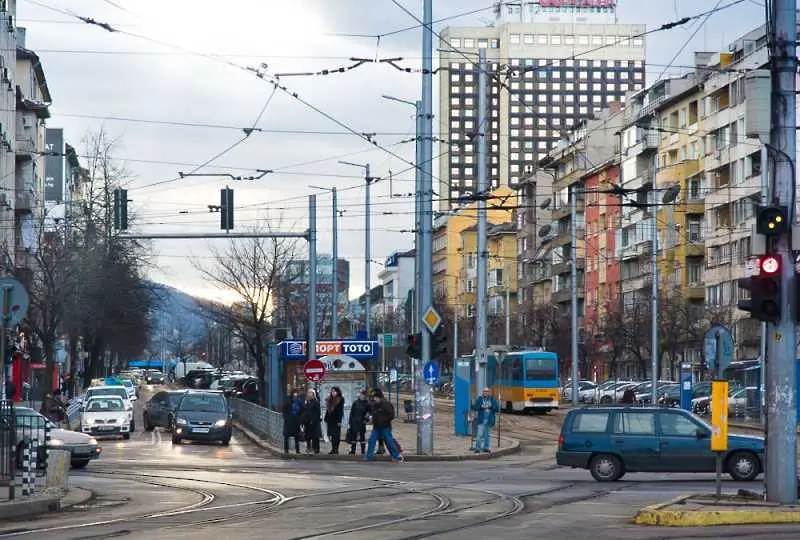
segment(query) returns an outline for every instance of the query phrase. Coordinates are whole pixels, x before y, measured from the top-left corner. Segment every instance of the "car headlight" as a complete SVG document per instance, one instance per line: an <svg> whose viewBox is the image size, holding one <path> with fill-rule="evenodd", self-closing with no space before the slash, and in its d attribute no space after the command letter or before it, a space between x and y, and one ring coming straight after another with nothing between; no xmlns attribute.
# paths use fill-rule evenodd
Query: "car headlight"
<svg viewBox="0 0 800 540"><path fill-rule="evenodd" d="M217 427L224 427L228 424L228 420L226 419L221 419L217 421L215 425Z"/></svg>
<svg viewBox="0 0 800 540"><path fill-rule="evenodd" d="M181 418L177 418L176 420L176 424L179 425L187 425L187 423L186 419Z"/></svg>
<svg viewBox="0 0 800 540"><path fill-rule="evenodd" d="M95 438L91 438L88 440L88 444L93 445L97 445L98 443L98 442Z"/></svg>
<svg viewBox="0 0 800 540"><path fill-rule="evenodd" d="M51 439L49 445L51 447L59 447L64 446L64 442L62 440L58 439Z"/></svg>

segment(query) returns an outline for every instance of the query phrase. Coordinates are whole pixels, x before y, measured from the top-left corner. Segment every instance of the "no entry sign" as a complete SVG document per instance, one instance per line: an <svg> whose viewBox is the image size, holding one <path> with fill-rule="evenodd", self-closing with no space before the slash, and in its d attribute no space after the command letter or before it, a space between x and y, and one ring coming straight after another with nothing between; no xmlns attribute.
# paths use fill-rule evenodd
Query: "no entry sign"
<svg viewBox="0 0 800 540"><path fill-rule="evenodd" d="M325 365L322 361L314 359L306 361L303 367L303 372L307 380L311 382L319 382L324 379L326 371Z"/></svg>

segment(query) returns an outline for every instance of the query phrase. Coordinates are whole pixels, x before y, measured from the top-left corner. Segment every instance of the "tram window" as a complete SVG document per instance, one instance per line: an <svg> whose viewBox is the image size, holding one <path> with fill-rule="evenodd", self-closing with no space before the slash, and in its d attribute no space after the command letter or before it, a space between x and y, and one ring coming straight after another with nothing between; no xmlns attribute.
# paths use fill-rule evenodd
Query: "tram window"
<svg viewBox="0 0 800 540"><path fill-rule="evenodd" d="M526 378L529 380L544 380L553 379L556 377L555 370L555 361L550 358L528 358L526 361Z"/></svg>
<svg viewBox="0 0 800 540"><path fill-rule="evenodd" d="M522 360L519 358L514 358L511 363L511 380L522 380Z"/></svg>

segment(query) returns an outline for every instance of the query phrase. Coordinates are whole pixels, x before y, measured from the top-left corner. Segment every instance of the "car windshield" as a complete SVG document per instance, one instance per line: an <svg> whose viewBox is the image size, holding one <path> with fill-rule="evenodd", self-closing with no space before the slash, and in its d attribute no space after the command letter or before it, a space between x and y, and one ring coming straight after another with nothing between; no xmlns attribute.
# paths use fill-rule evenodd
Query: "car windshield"
<svg viewBox="0 0 800 540"><path fill-rule="evenodd" d="M130 380L123 380L123 385L127 387L131 387L133 386L133 382Z"/></svg>
<svg viewBox="0 0 800 540"><path fill-rule="evenodd" d="M551 358L528 358L526 361L526 379L531 380L546 380L556 378L556 361Z"/></svg>
<svg viewBox="0 0 800 540"><path fill-rule="evenodd" d="M184 397L180 404L180 410L188 412L211 412L222 413L226 411L226 401L221 395L211 394L191 394Z"/></svg>
<svg viewBox="0 0 800 540"><path fill-rule="evenodd" d="M108 397L102 396L93 398L87 403L87 412L117 412L125 410L124 404L120 398L108 396Z"/></svg>
<svg viewBox="0 0 800 540"><path fill-rule="evenodd" d="M87 393L87 398L93 398L99 396L116 396L122 398L127 399L128 393L125 388L104 388L100 388L92 389Z"/></svg>
<svg viewBox="0 0 800 540"><path fill-rule="evenodd" d="M169 406L174 409L176 407L177 407L180 402L181 398L183 397L183 393L174 393L172 394L168 394L168 398Z"/></svg>

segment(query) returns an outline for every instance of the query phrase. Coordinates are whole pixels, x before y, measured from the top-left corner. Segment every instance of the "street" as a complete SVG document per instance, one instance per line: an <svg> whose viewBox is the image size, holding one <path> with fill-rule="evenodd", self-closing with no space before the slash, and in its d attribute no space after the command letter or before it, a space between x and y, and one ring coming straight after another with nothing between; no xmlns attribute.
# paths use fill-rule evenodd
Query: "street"
<svg viewBox="0 0 800 540"><path fill-rule="evenodd" d="M554 439L549 431L540 435L540 445L531 444L537 433L531 433L523 454L490 461L471 462L373 463L302 460L289 462L271 457L238 433L229 447L195 444L172 445L169 437L158 429L153 432L136 431L129 441L105 441L103 456L83 471L72 471L71 486L92 491L93 499L60 513L0 525L0 538L75 539L119 537L173 539L248 539L259 533L271 538L298 540L343 535L353 538L409 539L424 538L454 539L469 536L512 539L523 537L552 538L642 539L671 538L797 538L800 527L739 527L686 530L631 526L630 519L641 506L662 502L686 493L713 491L713 475L633 474L614 484L595 483L586 471L556 468L551 457ZM735 483L726 479L724 489L732 492L740 488L760 490L761 482ZM510 417L519 427L529 421L553 423L549 417Z"/></svg>

